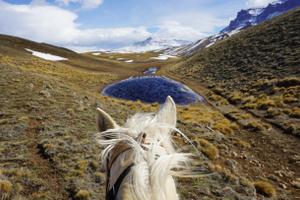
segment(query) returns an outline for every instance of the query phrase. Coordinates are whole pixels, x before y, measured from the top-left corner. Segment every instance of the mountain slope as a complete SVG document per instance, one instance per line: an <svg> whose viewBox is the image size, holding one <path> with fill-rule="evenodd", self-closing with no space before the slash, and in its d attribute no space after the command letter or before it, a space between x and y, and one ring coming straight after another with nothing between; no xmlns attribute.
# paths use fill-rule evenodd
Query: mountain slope
<svg viewBox="0 0 300 200"><path fill-rule="evenodd" d="M139 75L143 74L138 70L148 63L139 64L134 67L121 65L118 71L106 72L107 68L99 62L97 68L88 70L63 62L54 62L41 59L31 55L12 39L8 46L0 45L0 155L0 178L1 190L3 185L8 186L4 192L0 191L0 199L14 199L31 200L50 199L95 200L104 199L105 191L105 176L101 170L99 156L101 149L95 141L94 135L96 131L95 122L96 107L100 107L110 113L119 124L125 123L127 117L137 112L153 112L158 110L158 104L145 104L139 101L133 102L102 96L98 89L108 84L123 79L125 67L136 70ZM194 179L186 178L177 178L178 190L182 199L191 200L202 198L219 200L230 199L262 199L266 196L281 199L292 196L289 190L282 189L280 184L288 184L289 178L284 177L275 182L265 178L265 174L269 175L283 166L282 174L290 174L294 168L285 154L278 154L277 146L267 142L267 156L259 157L265 144L259 142L266 140L264 134L258 134L254 138L251 131L246 131L230 121L214 108L204 103L198 103L187 106L178 106L178 128L188 135L196 146L200 166L198 169L210 175ZM195 149L175 136L174 139L183 152L195 152ZM20 39L27 47L31 44L36 46L29 47L37 51L42 51L42 44L33 43ZM284 142L280 145L288 144L288 149L299 149L299 142L294 145ZM254 185L267 184L268 188L258 187L257 192ZM78 55L78 59L93 55ZM53 54L63 56L54 49ZM65 56L70 60L77 59ZM276 157L268 158L275 153ZM267 194L263 192L272 189ZM104 56L102 53L96 57ZM127 71L127 76L132 71ZM43 53L51 53L44 50ZM106 54L104 58L111 56Z"/></svg>
<svg viewBox="0 0 300 200"><path fill-rule="evenodd" d="M99 89L110 83L123 79L125 70L127 76L138 74L142 75L140 69L142 64L140 63L134 67L130 65L121 65L110 73L106 72L107 68L99 60L97 68L89 70L63 62L54 62L38 58L23 50L25 46L40 52L50 53L41 49L46 48L43 44L35 43L18 38L10 37L9 41L4 39L0 41L6 45L0 45L0 167L0 199L7 199L38 200L42 199L67 200L94 200L105 199L105 176L101 170L99 156L102 148L95 142L95 134L96 130L95 121L96 107L100 107L109 112L119 124L124 123L129 115L138 112L153 112L158 110L158 104L145 104L139 101L135 102L127 101L104 96L100 94ZM258 196L252 183L257 178L246 177L236 169L241 166L236 164L235 172L231 172L227 166L218 167L217 163L224 163L231 151L242 151L243 147L237 147L234 142L218 131L224 129L230 133L238 131L236 125L228 120L220 113L205 104L200 103L186 107L178 106L178 125L180 130L184 131L197 145L198 150L197 158L201 164L200 170L211 175L194 179L179 178L178 190L182 199L191 200L201 196L207 199L254 199ZM195 152L195 149L176 137L176 141L183 147L185 152ZM94 59L90 54L78 55L78 59ZM59 52L59 48L54 47L50 54L62 56ZM66 55L71 63L77 58ZM209 124L216 130L214 131L205 124ZM227 149L223 148L226 143ZM126 67L132 70L127 71ZM204 125L199 126L195 123Z"/></svg>
<svg viewBox="0 0 300 200"><path fill-rule="evenodd" d="M121 48L116 50L118 53L118 51L123 52L121 51L130 52L135 52L152 51L156 50L157 51L168 48L173 47L189 44L190 42L190 41L175 39L164 39L156 37L150 37L143 41L137 42L130 46Z"/></svg>
<svg viewBox="0 0 300 200"><path fill-rule="evenodd" d="M31 56L32 53L24 49L27 49L43 53L52 54L50 55L60 56L67 59L61 62L68 64L81 69L88 70L115 73L119 73L121 70L124 74L133 73L134 71L124 63L119 62L108 59L88 55L84 54L80 54L65 48L43 43L39 43L25 39L7 35L0 34L0 52L8 55L22 57L26 57Z"/></svg>
<svg viewBox="0 0 300 200"><path fill-rule="evenodd" d="M165 52L174 55L181 55L188 56L192 55L201 49L208 47L233 35L242 30L247 28L261 23L267 20L269 20L288 11L296 8L300 6L300 1L296 0L278 0L271 3L267 6L262 8L251 8L246 10L242 10L238 13L236 18L230 22L231 23L218 34L204 38L196 42L176 47L170 47L165 50Z"/></svg>
<svg viewBox="0 0 300 200"><path fill-rule="evenodd" d="M251 8L246 10L242 10L238 13L236 18L230 22L229 26L223 29L221 32L222 33L230 32L234 30L240 30L248 27L251 26L259 24L274 17L286 12L299 6L300 6L300 1L296 0L279 0L269 4L266 7L262 8Z"/></svg>
<svg viewBox="0 0 300 200"><path fill-rule="evenodd" d="M170 47L163 50L165 54L176 56L180 55L183 56L190 56L192 55L200 49L208 47L214 44L218 41L222 40L230 36L233 33L226 34L228 33L221 33L223 34L218 34L201 39L193 43L186 44L179 46Z"/></svg>
<svg viewBox="0 0 300 200"><path fill-rule="evenodd" d="M212 88L220 95L227 98L230 102L250 111L268 120L275 124L286 132L300 136L300 77L300 9L297 9L260 25L250 28L214 45L209 48L203 49L174 69L173 70L182 76L193 80Z"/></svg>

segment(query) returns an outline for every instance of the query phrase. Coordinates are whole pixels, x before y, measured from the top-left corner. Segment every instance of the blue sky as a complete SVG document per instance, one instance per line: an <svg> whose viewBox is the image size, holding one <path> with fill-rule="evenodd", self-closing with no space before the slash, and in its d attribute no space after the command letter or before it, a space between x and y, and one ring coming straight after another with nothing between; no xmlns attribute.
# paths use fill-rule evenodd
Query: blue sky
<svg viewBox="0 0 300 200"><path fill-rule="evenodd" d="M171 39L197 40L209 35L216 33L229 23L230 19L234 18L239 10L243 8L264 6L273 0L47 0L0 0L0 33L14 35L30 39L41 42L45 42L75 48L114 48L129 45L134 42L146 39L148 36Z"/></svg>

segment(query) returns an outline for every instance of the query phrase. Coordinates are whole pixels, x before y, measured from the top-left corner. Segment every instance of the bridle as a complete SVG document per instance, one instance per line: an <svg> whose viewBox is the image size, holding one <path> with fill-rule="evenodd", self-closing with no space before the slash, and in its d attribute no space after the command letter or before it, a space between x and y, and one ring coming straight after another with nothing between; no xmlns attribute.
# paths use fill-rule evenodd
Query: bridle
<svg viewBox="0 0 300 200"><path fill-rule="evenodd" d="M106 191L106 200L116 200L120 187L125 177L127 176L134 164L133 162L128 166L125 168L116 181L110 190L109 189L109 182L111 174L111 169L114 163L118 158L120 155L128 151L132 150L132 147L126 143L122 142L120 142L112 149L112 153L113 152L111 156L107 157L107 168L106 166L107 172ZM138 137L137 142L141 143L145 143L144 142L146 135L145 133L141 133L140 137Z"/></svg>
<svg viewBox="0 0 300 200"><path fill-rule="evenodd" d="M106 200L116 200L119 189L124 179L128 174L130 172L131 168L133 165L133 163L126 167L116 181L110 190L109 189L109 182L111 174L110 172L112 167L114 163L120 155L132 149L130 146L125 143L119 143L115 148L114 146L115 151L113 153L110 157L110 158L111 159L107 158L107 172L106 191Z"/></svg>

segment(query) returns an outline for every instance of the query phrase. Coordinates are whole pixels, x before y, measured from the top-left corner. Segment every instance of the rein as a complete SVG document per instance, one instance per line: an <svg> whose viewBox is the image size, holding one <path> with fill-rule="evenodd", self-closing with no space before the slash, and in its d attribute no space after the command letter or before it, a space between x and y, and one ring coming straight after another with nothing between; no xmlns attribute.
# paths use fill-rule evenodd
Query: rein
<svg viewBox="0 0 300 200"><path fill-rule="evenodd" d="M107 166L108 172L107 172L106 191L106 200L116 200L119 189L124 179L128 174L130 172L131 168L134 164L133 163L127 167L126 168L121 174L118 178L115 183L109 191L108 192L109 186L109 181L111 173L110 172L111 168L118 157L123 153L130 150L132 148L124 143L120 143L118 147L111 157L111 161L110 163L108 158L107 161Z"/></svg>
<svg viewBox="0 0 300 200"><path fill-rule="evenodd" d="M128 174L130 172L131 168L134 165L132 164L128 166L122 173L119 177L116 182L113 186L111 190L110 189L106 196L106 200L115 200L117 196L119 189L124 179Z"/></svg>
<svg viewBox="0 0 300 200"><path fill-rule="evenodd" d="M114 163L120 155L127 151L131 150L133 148L129 145L125 143L121 142L115 147L113 148L115 149L110 158L112 159L107 158L107 166L108 172L107 172L106 191L106 200L116 200L119 189L125 177L127 176L134 164L133 163L128 166L121 174L116 181L110 190L109 189L109 180L111 175L110 170ZM141 133L137 140L140 144L144 143L146 136L146 134L145 133Z"/></svg>

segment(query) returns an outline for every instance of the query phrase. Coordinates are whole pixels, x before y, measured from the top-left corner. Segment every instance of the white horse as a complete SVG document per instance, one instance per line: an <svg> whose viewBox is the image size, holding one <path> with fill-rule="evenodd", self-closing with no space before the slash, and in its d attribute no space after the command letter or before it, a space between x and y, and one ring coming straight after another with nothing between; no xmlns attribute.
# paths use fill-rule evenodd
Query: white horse
<svg viewBox="0 0 300 200"><path fill-rule="evenodd" d="M179 196L176 190L176 185L172 176L182 177L193 176L195 172L191 168L189 164L191 160L191 154L178 153L172 140L171 133L176 131L186 138L176 127L176 106L172 98L168 97L166 101L157 113L139 113L128 119L123 127L118 126L116 122L105 112L98 108L98 113L97 122L100 133L97 134L97 141L105 148L102 153L102 165L107 175L106 194L106 199L113 200L178 200Z"/></svg>

